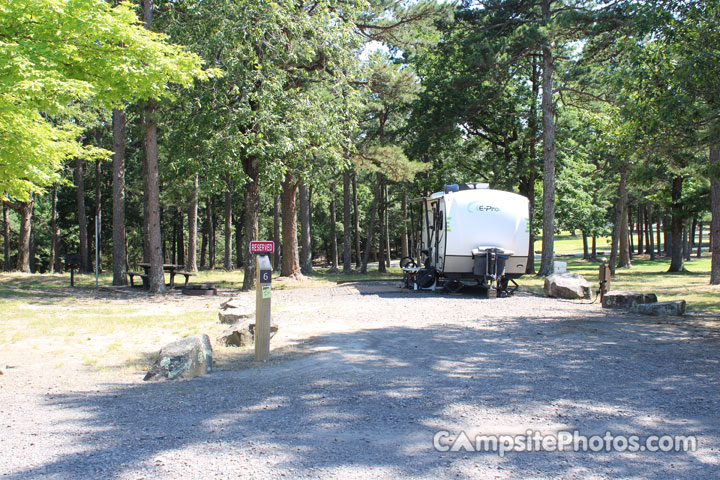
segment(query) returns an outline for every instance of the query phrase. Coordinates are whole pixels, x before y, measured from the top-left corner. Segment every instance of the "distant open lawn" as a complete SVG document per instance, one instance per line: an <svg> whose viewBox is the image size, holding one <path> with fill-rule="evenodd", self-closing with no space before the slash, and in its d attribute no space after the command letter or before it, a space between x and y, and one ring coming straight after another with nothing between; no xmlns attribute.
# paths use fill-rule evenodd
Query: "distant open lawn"
<svg viewBox="0 0 720 480"><path fill-rule="evenodd" d="M573 235L568 232L563 232L555 236L555 241L554 245L556 254L560 255L567 254L583 254L583 243L582 236L578 233L577 235ZM609 255L611 244L611 237L609 236L598 236L596 239L596 247L598 254ZM538 232L536 236L536 240L534 246L535 253L540 253L542 248L542 233ZM708 244L708 231L705 227L702 239L706 249ZM588 249L592 249L592 238L588 236ZM637 234L633 233L633 245L637 245Z"/></svg>

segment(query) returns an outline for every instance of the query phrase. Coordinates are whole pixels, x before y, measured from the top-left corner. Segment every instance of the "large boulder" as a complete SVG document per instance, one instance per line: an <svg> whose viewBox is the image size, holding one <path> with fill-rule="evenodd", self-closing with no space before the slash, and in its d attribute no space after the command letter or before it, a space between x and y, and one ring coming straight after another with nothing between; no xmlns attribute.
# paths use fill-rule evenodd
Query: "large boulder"
<svg viewBox="0 0 720 480"><path fill-rule="evenodd" d="M550 297L568 299L591 299L591 288L589 283L578 273L567 273L552 274L545 278L544 287L545 294Z"/></svg>
<svg viewBox="0 0 720 480"><path fill-rule="evenodd" d="M680 300L678 301L659 302L642 304L643 303L637 304L632 307L633 312L642 314L658 316L662 316L666 315L671 316L681 316L685 314L686 304L685 300Z"/></svg>
<svg viewBox="0 0 720 480"><path fill-rule="evenodd" d="M239 323L224 331L217 339L218 342L226 346L234 346L241 347L250 345L254 343L254 334L255 322L246 322L244 323ZM274 337L278 330L278 325L270 325L270 338Z"/></svg>
<svg viewBox="0 0 720 480"><path fill-rule="evenodd" d="M217 338L217 342L226 346L233 346L242 347L247 346L253 343L253 336L248 327L248 323L243 324L237 324L222 332L222 334Z"/></svg>
<svg viewBox="0 0 720 480"><path fill-rule="evenodd" d="M212 349L208 335L203 334L185 338L169 344L161 349L157 359L144 378L145 381L152 380L168 380L192 378L206 374L212 370Z"/></svg>
<svg viewBox="0 0 720 480"><path fill-rule="evenodd" d="M602 296L602 308L616 308L629 309L640 304L649 304L657 302L657 296L653 293L636 293L621 291L611 291Z"/></svg>

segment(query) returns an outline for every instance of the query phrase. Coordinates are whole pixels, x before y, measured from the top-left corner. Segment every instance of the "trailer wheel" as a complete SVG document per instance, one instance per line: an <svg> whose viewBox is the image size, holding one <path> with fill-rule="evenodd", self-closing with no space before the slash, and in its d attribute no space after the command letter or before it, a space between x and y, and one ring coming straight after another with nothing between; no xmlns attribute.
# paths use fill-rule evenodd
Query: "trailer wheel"
<svg viewBox="0 0 720 480"><path fill-rule="evenodd" d="M463 282L462 281L453 279L446 282L444 286L446 290L447 290L451 293L458 293L464 286Z"/></svg>
<svg viewBox="0 0 720 480"><path fill-rule="evenodd" d="M401 259L399 264L401 268L415 268L416 264L412 257L407 256L402 258Z"/></svg>
<svg viewBox="0 0 720 480"><path fill-rule="evenodd" d="M508 289L509 281L510 280L505 277L501 277L497 282L497 297L500 298L504 298L508 297L509 294Z"/></svg>
<svg viewBox="0 0 720 480"><path fill-rule="evenodd" d="M418 287L423 289L432 287L435 283L437 279L437 275L434 269L423 270L419 271L416 281Z"/></svg>

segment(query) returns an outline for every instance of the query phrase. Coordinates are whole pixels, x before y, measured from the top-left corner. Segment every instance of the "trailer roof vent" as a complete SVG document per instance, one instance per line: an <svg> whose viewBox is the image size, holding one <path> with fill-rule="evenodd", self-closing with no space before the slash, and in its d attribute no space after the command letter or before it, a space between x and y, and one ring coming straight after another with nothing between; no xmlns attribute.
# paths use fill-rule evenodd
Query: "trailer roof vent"
<svg viewBox="0 0 720 480"><path fill-rule="evenodd" d="M482 189L486 189L490 188L488 183L476 182L468 182L466 183L462 183L459 185L459 189L461 190Z"/></svg>

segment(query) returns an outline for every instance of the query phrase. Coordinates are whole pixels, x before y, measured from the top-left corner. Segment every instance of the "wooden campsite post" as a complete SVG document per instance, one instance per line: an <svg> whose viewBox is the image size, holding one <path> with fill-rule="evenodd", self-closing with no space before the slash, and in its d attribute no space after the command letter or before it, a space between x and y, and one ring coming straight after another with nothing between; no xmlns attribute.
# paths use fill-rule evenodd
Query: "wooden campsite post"
<svg viewBox="0 0 720 480"><path fill-rule="evenodd" d="M250 243L250 252L256 256L256 318L254 331L255 347L255 361L267 361L269 357L270 345L271 303L271 291L272 265L267 254L272 254L274 251L274 243L271 241L259 241Z"/></svg>

